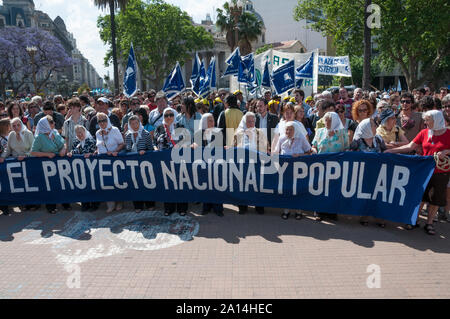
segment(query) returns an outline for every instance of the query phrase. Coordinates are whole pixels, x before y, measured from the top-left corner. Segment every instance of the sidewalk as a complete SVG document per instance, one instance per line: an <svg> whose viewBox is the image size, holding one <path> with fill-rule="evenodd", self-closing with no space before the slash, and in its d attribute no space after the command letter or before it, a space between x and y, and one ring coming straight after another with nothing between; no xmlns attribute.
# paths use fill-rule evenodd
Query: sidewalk
<svg viewBox="0 0 450 319"><path fill-rule="evenodd" d="M190 213L185 218L175 214L169 217L163 217L161 202L155 211L145 211L137 215L129 202L122 211L107 215L104 206L96 213L81 213L79 205L72 205L73 211L62 211L52 216L43 209L36 212L21 212L17 207L11 216L0 216L0 298L450 298L450 223L440 222L436 224L437 236L426 235L423 228L410 231L402 230L399 224L388 223L384 230L371 223L368 227L362 227L357 217L341 216L337 222L316 222L310 213L304 220L281 220L281 209L266 209L265 215L257 215L252 207L245 215L237 215L237 207L226 205L223 219L212 213L200 217L201 205L190 205ZM368 288L367 279L372 286L379 284L381 288ZM375 273L367 272L369 265L373 269Z"/></svg>

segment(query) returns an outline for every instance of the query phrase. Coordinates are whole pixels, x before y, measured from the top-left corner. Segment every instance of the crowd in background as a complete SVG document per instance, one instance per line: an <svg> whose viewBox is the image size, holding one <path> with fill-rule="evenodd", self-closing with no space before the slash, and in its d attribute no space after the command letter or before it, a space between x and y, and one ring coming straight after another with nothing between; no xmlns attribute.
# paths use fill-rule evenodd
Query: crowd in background
<svg viewBox="0 0 450 319"><path fill-rule="evenodd" d="M40 95L23 99L11 99L0 103L0 165L7 157L22 160L27 156L46 157L82 155L86 157L104 154L115 156L123 152L143 154L147 152L173 148L178 144L194 148L206 146L214 141L215 132L221 131L223 147L242 147L262 152L296 157L306 155L351 151L434 156L444 162L450 153L450 132L447 128L450 122L450 95L445 87L434 93L428 88L420 88L407 92L366 92L359 88L351 92L343 87L306 97L302 90L296 89L283 98L265 90L259 98L246 100L242 91L230 92L223 88L205 98L197 98L192 92L188 91L168 99L164 93L153 90L137 93L133 98L103 96L94 98L88 94L77 97L65 98L60 95L43 99ZM428 217L424 229L430 235L435 234L434 221L447 218L450 209L449 172L437 166L423 197L420 211ZM164 214L168 216L176 211L183 216L188 212L188 203L164 203ZM223 204L204 203L202 215L212 210L219 216L223 216ZM132 202L137 213L154 207L156 203L151 201L143 202ZM303 219L304 213L299 210L283 210L282 219L288 219L291 213L295 213L295 219ZM337 215L324 212L314 212L318 222L325 218L336 220ZM107 213L122 209L123 202L107 202ZM99 207L99 203L82 203L82 211L96 211ZM174 132L178 127L189 131L190 141ZM47 204L46 209L53 214L57 212L57 205ZM10 207L0 206L4 215L10 215ZM364 216L359 220L363 226L367 226L370 220ZM239 206L239 213L243 214L248 210L248 206ZM385 228L385 221L376 219L374 223ZM39 205L28 205L23 209L36 210ZM255 206L257 213L264 214L264 207ZM420 225L404 225L408 229L414 229ZM71 203L61 205L67 210L71 209ZM427 204L427 211L422 210Z"/></svg>

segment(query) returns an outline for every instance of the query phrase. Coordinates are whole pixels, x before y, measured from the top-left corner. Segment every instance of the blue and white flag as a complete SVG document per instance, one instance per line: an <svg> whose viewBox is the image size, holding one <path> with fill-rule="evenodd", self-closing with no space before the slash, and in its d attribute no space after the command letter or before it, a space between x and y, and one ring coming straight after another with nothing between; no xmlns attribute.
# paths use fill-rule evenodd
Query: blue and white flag
<svg viewBox="0 0 450 319"><path fill-rule="evenodd" d="M210 92L213 88L216 88L216 64L215 57L213 57L210 62L203 85L200 90L199 95L202 97L206 97Z"/></svg>
<svg viewBox="0 0 450 319"><path fill-rule="evenodd" d="M401 84L400 79L398 81L397 92L402 92L402 88Z"/></svg>
<svg viewBox="0 0 450 319"><path fill-rule="evenodd" d="M202 60L200 66L199 75L196 80L193 86L193 90L196 95L198 96L200 95L200 91L203 86L205 80L206 74L205 65L204 60Z"/></svg>
<svg viewBox="0 0 450 319"><path fill-rule="evenodd" d="M347 77L351 77L352 76L349 58L348 56L341 56L337 57L327 56L318 56L318 74L327 75Z"/></svg>
<svg viewBox="0 0 450 319"><path fill-rule="evenodd" d="M238 82L245 83L253 83L255 79L255 70L254 57L253 53L250 53L249 55L242 57L239 66Z"/></svg>
<svg viewBox="0 0 450 319"><path fill-rule="evenodd" d="M193 88L197 79L200 75L200 71L201 63L198 53L196 53L193 66L192 75L191 74L190 81Z"/></svg>
<svg viewBox="0 0 450 319"><path fill-rule="evenodd" d="M230 55L226 61L227 65L228 65L226 70L222 77L233 75L233 76L237 76L239 73L239 68L241 61L241 59L239 47L237 47L234 52Z"/></svg>
<svg viewBox="0 0 450 319"><path fill-rule="evenodd" d="M132 97L137 91L137 65L133 47L132 43L131 45L128 60L127 67L125 71L123 84L124 88L124 92L123 90L124 95L128 98Z"/></svg>
<svg viewBox="0 0 450 319"><path fill-rule="evenodd" d="M314 53L312 53L310 59L305 63L296 69L296 73L295 74L296 78L312 78L313 76L314 57Z"/></svg>
<svg viewBox="0 0 450 319"><path fill-rule="evenodd" d="M272 72L271 80L277 94L281 94L295 87L295 63L293 59L291 61L283 65L276 70Z"/></svg>
<svg viewBox="0 0 450 319"><path fill-rule="evenodd" d="M271 87L270 78L269 63L267 60L265 63L262 79L261 86L266 87Z"/></svg>
<svg viewBox="0 0 450 319"><path fill-rule="evenodd" d="M167 78L162 89L166 94L171 95L184 91L186 87L181 68L178 62L177 63L175 67L171 73Z"/></svg>

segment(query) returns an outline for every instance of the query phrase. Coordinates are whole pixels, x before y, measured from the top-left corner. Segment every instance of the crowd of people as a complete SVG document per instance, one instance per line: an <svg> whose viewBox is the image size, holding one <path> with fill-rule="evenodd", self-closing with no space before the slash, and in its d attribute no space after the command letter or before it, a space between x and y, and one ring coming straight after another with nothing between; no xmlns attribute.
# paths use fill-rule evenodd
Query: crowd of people
<svg viewBox="0 0 450 319"><path fill-rule="evenodd" d="M267 153L296 157L307 155L350 151L435 156L436 160L447 161L450 151L450 94L445 87L435 94L425 88L416 89L411 92L367 92L359 88L350 93L343 87L333 91L327 91L306 97L302 90L294 89L288 97L273 96L270 90L265 91L262 97L245 101L243 93L239 90L232 93L225 89L213 92L205 99L199 98L189 91L168 99L164 93L153 90L141 92L129 99L121 95L114 98L102 96L95 99L87 94L78 97L64 98L60 95L45 99L39 96L8 100L0 103L0 166L9 157L21 160L29 156L49 158L78 155L86 157L104 154L115 156L124 152L143 155L150 151L170 149L181 143L193 148L204 147L213 142L213 133L221 131L225 148L240 147ZM449 172L438 164L424 194L420 211L428 217L424 230L431 235L435 234L433 223L439 218L447 218L450 209ZM189 203L164 203L164 214L168 216L176 211L183 216L188 212ZM205 203L201 214L206 214L212 210L219 216L223 216L223 204ZM132 202L137 213L155 206L153 201ZM305 213L300 210L286 210L282 214L282 219L288 219L291 213L295 213L295 219L302 219ZM326 218L336 220L338 215L315 211L316 220L320 221ZM107 202L107 213L122 209L123 202ZM96 211L100 203L81 203L83 211ZM190 132L191 142L174 132L179 127ZM47 204L46 209L53 214L57 212L57 205ZM10 207L0 206L4 216L10 214ZM360 219L361 225L367 226L370 220L365 216ZM248 206L239 206L239 214L244 214L248 210ZM39 205L28 205L23 208L29 210L39 209ZM374 220L381 227L385 227L385 220ZM256 206L256 212L264 214L264 207ZM67 210L71 210L71 203L61 205ZM404 225L409 230L420 226L416 225ZM422 210L427 204L427 211Z"/></svg>

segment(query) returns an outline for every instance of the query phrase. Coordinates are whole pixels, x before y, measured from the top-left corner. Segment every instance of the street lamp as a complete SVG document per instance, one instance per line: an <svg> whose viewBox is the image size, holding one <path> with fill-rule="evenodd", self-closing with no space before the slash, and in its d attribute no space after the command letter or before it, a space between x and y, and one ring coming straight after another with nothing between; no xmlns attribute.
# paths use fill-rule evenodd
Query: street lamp
<svg viewBox="0 0 450 319"><path fill-rule="evenodd" d="M34 58L35 54L37 51L37 47L35 46L27 46L26 49L31 58L33 77L33 83L36 94L37 94L37 84L36 80L35 63Z"/></svg>
<svg viewBox="0 0 450 319"><path fill-rule="evenodd" d="M231 15L234 17L235 25L235 47L239 46L238 45L239 39L239 27L238 29L239 16L241 15L243 7L244 7L244 2L241 0L236 1L234 0L230 0L229 5Z"/></svg>

